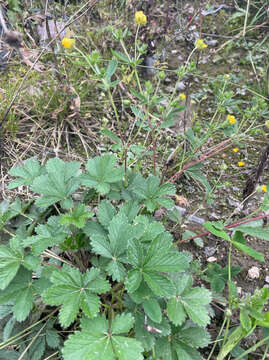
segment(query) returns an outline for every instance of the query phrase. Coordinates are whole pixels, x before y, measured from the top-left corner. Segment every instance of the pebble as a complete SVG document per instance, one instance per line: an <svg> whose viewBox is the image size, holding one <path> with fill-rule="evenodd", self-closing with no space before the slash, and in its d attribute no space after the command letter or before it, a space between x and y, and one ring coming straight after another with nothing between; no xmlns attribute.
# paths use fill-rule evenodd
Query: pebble
<svg viewBox="0 0 269 360"><path fill-rule="evenodd" d="M255 266L251 267L248 271L248 275L250 279L260 278L259 277L260 275L259 268Z"/></svg>

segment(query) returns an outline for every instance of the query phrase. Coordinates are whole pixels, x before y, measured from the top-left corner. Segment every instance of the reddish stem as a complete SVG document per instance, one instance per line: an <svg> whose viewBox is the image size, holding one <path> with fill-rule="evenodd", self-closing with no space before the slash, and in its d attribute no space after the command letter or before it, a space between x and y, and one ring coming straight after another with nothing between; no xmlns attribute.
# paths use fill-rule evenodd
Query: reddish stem
<svg viewBox="0 0 269 360"><path fill-rule="evenodd" d="M226 229L229 229L234 228L240 225L251 222L259 220L264 218L269 217L269 214L264 214L257 217L245 220L230 224L230 225L225 226ZM194 239L198 237L206 236L210 234L210 232L208 231L201 233L186 239L177 241L176 244L178 244L182 243L187 242Z"/></svg>

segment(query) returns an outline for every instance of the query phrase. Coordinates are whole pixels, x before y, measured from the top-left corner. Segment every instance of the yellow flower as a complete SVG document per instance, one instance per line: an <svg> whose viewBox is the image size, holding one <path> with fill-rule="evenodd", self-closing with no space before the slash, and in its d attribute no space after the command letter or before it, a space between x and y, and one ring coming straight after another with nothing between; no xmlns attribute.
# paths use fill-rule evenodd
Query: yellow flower
<svg viewBox="0 0 269 360"><path fill-rule="evenodd" d="M266 120L265 123L265 125L268 129L269 127L269 120Z"/></svg>
<svg viewBox="0 0 269 360"><path fill-rule="evenodd" d="M206 48L208 45L204 43L205 42L201 39L198 39L197 41L196 39L195 46L198 50L202 50Z"/></svg>
<svg viewBox="0 0 269 360"><path fill-rule="evenodd" d="M237 152L239 151L239 148L235 147L237 148L233 148L232 151L236 153Z"/></svg>
<svg viewBox="0 0 269 360"><path fill-rule="evenodd" d="M184 93L180 93L179 95L179 99L183 101L186 99L186 95Z"/></svg>
<svg viewBox="0 0 269 360"><path fill-rule="evenodd" d="M135 20L136 24L144 26L142 25L145 25L147 22L147 18L145 14L144 15L143 11L137 11L135 14Z"/></svg>
<svg viewBox="0 0 269 360"><path fill-rule="evenodd" d="M230 125L234 125L236 122L236 120L234 116L232 115L227 115L227 119L230 124Z"/></svg>
<svg viewBox="0 0 269 360"><path fill-rule="evenodd" d="M262 185L261 187L262 191L266 193L267 191L267 186L266 185Z"/></svg>
<svg viewBox="0 0 269 360"><path fill-rule="evenodd" d="M245 164L245 162L243 161L239 161L238 164L239 167L243 167Z"/></svg>
<svg viewBox="0 0 269 360"><path fill-rule="evenodd" d="M64 37L66 38L63 38L61 43L62 45L63 46L68 49L72 49L75 45L75 39L68 38Z"/></svg>

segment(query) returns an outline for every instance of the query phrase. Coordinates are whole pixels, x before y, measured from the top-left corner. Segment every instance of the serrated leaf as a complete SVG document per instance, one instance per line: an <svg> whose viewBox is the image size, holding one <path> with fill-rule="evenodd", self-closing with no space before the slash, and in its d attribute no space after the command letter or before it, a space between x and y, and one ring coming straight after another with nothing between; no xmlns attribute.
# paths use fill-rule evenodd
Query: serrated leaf
<svg viewBox="0 0 269 360"><path fill-rule="evenodd" d="M110 225L109 224L113 218L116 214L116 210L113 205L109 201L105 200L102 200L98 207L98 214L97 214L99 222L106 228Z"/></svg>
<svg viewBox="0 0 269 360"><path fill-rule="evenodd" d="M47 171L47 175L42 175L36 178L35 179L31 187L32 190L38 193L44 195L36 200L36 205L39 207L46 208L51 205L59 201L60 201L63 208L70 208L72 205L72 201L70 197L77 189L80 183L79 173L80 163L72 161L74 162L65 163L61 160L57 158L52 159L48 160L45 167Z"/></svg>
<svg viewBox="0 0 269 360"><path fill-rule="evenodd" d="M125 257L125 253L127 249L128 240L131 241L134 236L133 228L128 222L127 217L123 214L117 214L111 221L108 228L109 233L108 238L93 234L91 238L91 244L93 249L95 253L103 256L107 258L111 259L106 269L108 270L113 279L113 280L122 281L125 275L125 270L121 262L125 263L127 260Z"/></svg>
<svg viewBox="0 0 269 360"><path fill-rule="evenodd" d="M40 175L41 175L41 169L42 169L37 159L33 158L31 158L26 160L22 166L20 165L13 168L9 171L10 175L19 177L18 179L14 180L8 185L8 189L12 189L22 185L32 185L34 179Z"/></svg>
<svg viewBox="0 0 269 360"><path fill-rule="evenodd" d="M167 305L167 310L168 318L176 325L182 325L184 322L186 318L186 313L182 304L182 303L178 297L174 297L170 299Z"/></svg>
<svg viewBox="0 0 269 360"><path fill-rule="evenodd" d="M13 306L13 314L17 321L21 321L25 320L29 313L33 305L33 296L36 290L34 284L32 280L32 272L29 271L22 267L21 267L19 272L17 273L15 277L4 291L0 291L0 303L6 303L12 300Z"/></svg>
<svg viewBox="0 0 269 360"><path fill-rule="evenodd" d="M238 230L242 231L242 232L254 237L269 241L269 228L267 227L263 228L262 226L262 222L253 222L252 226L244 224L238 226L234 229Z"/></svg>
<svg viewBox="0 0 269 360"><path fill-rule="evenodd" d="M150 271L142 273L147 284L156 295L162 296L168 298L174 295L175 293L175 289L171 281L166 277L155 272L148 272Z"/></svg>
<svg viewBox="0 0 269 360"><path fill-rule="evenodd" d="M144 199L144 203L149 211L152 212L161 206L163 206L167 208L171 208L174 204L173 200L164 196L175 194L175 189L174 185L170 184L166 184L160 185L160 179L155 176L150 176L135 188L134 187L134 191L139 197Z"/></svg>
<svg viewBox="0 0 269 360"><path fill-rule="evenodd" d="M147 351L151 350L155 343L155 333L152 333L146 330L145 323L145 318L144 314L137 312L135 314L135 328L134 326L135 332L135 338L142 344L145 351Z"/></svg>
<svg viewBox="0 0 269 360"><path fill-rule="evenodd" d="M161 235L154 239L151 244L147 252L143 268L148 271L174 272L181 272L187 269L189 265L189 260L187 256L182 252L180 253L171 249L172 244L171 239L166 238L164 239L165 235Z"/></svg>
<svg viewBox="0 0 269 360"><path fill-rule="evenodd" d="M38 255L42 253L46 248L63 243L68 235L68 230L64 226L60 224L60 217L52 216L48 220L46 225L40 225L36 226L35 231L38 234L26 238L23 242L24 246L32 246L32 251L34 255Z"/></svg>
<svg viewBox="0 0 269 360"><path fill-rule="evenodd" d="M143 302L143 307L146 315L153 321L157 323L160 323L162 319L162 314L160 306L157 300L155 299L148 299Z"/></svg>
<svg viewBox="0 0 269 360"><path fill-rule="evenodd" d="M57 331L52 329L48 329L47 331L46 329L46 343L47 343L49 347L54 349L58 347L59 347L60 343L60 339L59 335Z"/></svg>
<svg viewBox="0 0 269 360"><path fill-rule="evenodd" d="M110 190L110 184L120 181L122 179L124 172L123 168L115 168L117 160L115 156L109 154L105 154L105 155L91 159L88 161L86 166L87 172L81 176L82 184L90 187L94 187L99 194L107 194Z"/></svg>
<svg viewBox="0 0 269 360"><path fill-rule="evenodd" d="M61 215L61 218L60 223L64 225L69 225L73 224L75 226L80 229L84 227L86 223L86 220L90 218L94 215L92 211L88 210L86 206L83 204L79 204L78 206L73 209L73 211L65 214Z"/></svg>
<svg viewBox="0 0 269 360"><path fill-rule="evenodd" d="M188 327L180 330L177 335L177 338L186 343L190 344L194 347L197 348L201 347L202 348L207 346L210 342L210 336L206 329L198 327L194 325L192 325Z"/></svg>
<svg viewBox="0 0 269 360"><path fill-rule="evenodd" d="M123 215L127 217L128 221L131 223L137 215L137 214L139 210L139 206L137 202L138 201L126 201L121 207L119 213L119 215Z"/></svg>
<svg viewBox="0 0 269 360"><path fill-rule="evenodd" d="M75 334L71 335L64 345L63 352L64 360L71 360L75 359L86 360L93 359L113 360L117 358L119 360L142 360L143 358L142 353L143 349L140 343L134 339L116 335L112 330L110 333L108 322L103 315L90 320L85 318L81 320L81 331L76 331ZM115 327L117 331L121 330L128 332L133 321L131 316L128 314L124 314L120 315L117 315L111 325L111 329L113 329L113 322L116 322Z"/></svg>
<svg viewBox="0 0 269 360"><path fill-rule="evenodd" d="M128 331L132 328L134 323L134 319L132 315L129 313L124 313L117 315L112 323L111 330L111 331L113 334L117 334L128 333Z"/></svg>
<svg viewBox="0 0 269 360"><path fill-rule="evenodd" d="M23 259L23 257L17 252L7 247L8 246L1 245L0 248L0 289L5 289L16 275L19 268Z"/></svg>
<svg viewBox="0 0 269 360"><path fill-rule="evenodd" d="M42 295L44 301L50 305L62 305L59 316L61 325L65 327L69 326L75 319L80 308L81 308L87 317L94 317L98 313L100 305L100 300L96 293L106 293L110 288L108 283L100 274L100 269L91 268L91 271L87 270L85 274L80 273L78 269L75 269L65 265L61 270L54 271L51 277L51 280L54 285L45 291Z"/></svg>
<svg viewBox="0 0 269 360"><path fill-rule="evenodd" d="M206 326L210 320L207 307L211 300L211 295L210 291L204 288L198 287L192 288L192 277L185 274L181 276L173 276L173 281L176 287L176 292L175 297L169 300L168 304L169 310L168 315L171 321L179 325L180 321L184 318L184 314L182 312L184 307L184 311L191 319L191 320L201 326ZM178 315L175 312L177 307L180 311ZM182 306L179 305L180 302Z"/></svg>
<svg viewBox="0 0 269 360"><path fill-rule="evenodd" d="M21 288L19 294L16 298L14 302L13 311L14 316L18 322L25 320L33 306L33 290L29 287L31 286L26 286L28 287Z"/></svg>
<svg viewBox="0 0 269 360"><path fill-rule="evenodd" d="M132 293L137 290L141 283L142 279L142 275L140 271L138 270L132 270L128 272L128 274L127 278L125 282L126 290L130 293Z"/></svg>

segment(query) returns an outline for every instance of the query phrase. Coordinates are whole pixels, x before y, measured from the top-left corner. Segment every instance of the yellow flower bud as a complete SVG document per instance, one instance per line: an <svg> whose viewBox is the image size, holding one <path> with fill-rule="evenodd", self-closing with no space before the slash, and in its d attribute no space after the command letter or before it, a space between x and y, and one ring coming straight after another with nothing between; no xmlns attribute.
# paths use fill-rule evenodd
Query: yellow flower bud
<svg viewBox="0 0 269 360"><path fill-rule="evenodd" d="M183 101L186 99L186 95L184 93L180 93L179 95L179 99Z"/></svg>
<svg viewBox="0 0 269 360"><path fill-rule="evenodd" d="M197 41L196 39L195 46L198 50L202 50L206 48L208 45L204 43L205 42L201 39L198 39Z"/></svg>
<svg viewBox="0 0 269 360"><path fill-rule="evenodd" d="M75 39L68 38L64 37L66 38L63 38L61 43L62 45L63 46L68 49L72 49L75 45Z"/></svg>
<svg viewBox="0 0 269 360"><path fill-rule="evenodd" d="M233 148L232 151L236 153L237 152L239 151L239 148L235 147L237 148Z"/></svg>
<svg viewBox="0 0 269 360"><path fill-rule="evenodd" d="M142 25L145 25L147 22L147 18L145 14L144 15L143 11L137 11L135 14L135 20L136 24L144 26Z"/></svg>
<svg viewBox="0 0 269 360"><path fill-rule="evenodd" d="M262 185L261 187L262 191L266 193L267 191L267 186L266 185Z"/></svg>
<svg viewBox="0 0 269 360"><path fill-rule="evenodd" d="M239 161L238 164L239 167L243 167L245 164L245 162L243 161Z"/></svg>
<svg viewBox="0 0 269 360"><path fill-rule="evenodd" d="M232 115L227 115L227 119L230 124L230 125L234 125L236 122L236 120L234 116Z"/></svg>

